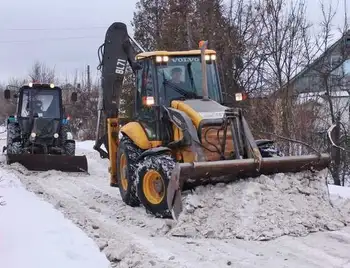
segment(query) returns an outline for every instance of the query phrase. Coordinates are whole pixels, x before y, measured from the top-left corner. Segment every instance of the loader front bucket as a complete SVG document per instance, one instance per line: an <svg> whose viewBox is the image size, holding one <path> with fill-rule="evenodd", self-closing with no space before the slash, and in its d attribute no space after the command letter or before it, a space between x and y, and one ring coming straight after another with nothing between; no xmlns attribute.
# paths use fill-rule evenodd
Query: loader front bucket
<svg viewBox="0 0 350 268"><path fill-rule="evenodd" d="M257 177L261 175L270 175L278 173L295 173L308 170L321 170L328 167L331 161L331 156L325 153L320 155L312 155L262 158L260 163L253 159L226 160L207 162L177 163L172 173L171 179L168 186L167 193L167 201L169 210L171 211L174 219L177 219L182 210L181 190L192 188L200 185L213 184L221 182L231 182L235 180L253 177Z"/></svg>
<svg viewBox="0 0 350 268"><path fill-rule="evenodd" d="M86 156L76 156L58 155L36 154L7 154L7 164L17 163L21 164L29 170L37 171L41 171L56 170L64 172L88 172L88 165L87 161Z"/></svg>

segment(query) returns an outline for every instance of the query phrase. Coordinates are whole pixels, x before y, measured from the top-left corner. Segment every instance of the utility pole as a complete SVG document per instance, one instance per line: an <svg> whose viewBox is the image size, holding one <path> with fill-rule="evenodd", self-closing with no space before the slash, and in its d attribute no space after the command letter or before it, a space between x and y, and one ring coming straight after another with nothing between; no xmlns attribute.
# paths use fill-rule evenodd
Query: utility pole
<svg viewBox="0 0 350 268"><path fill-rule="evenodd" d="M191 47L192 45L192 41L191 43L192 37L190 26L189 20L189 16L187 13L186 18L186 22L187 38L187 42L188 48L189 50L193 47Z"/></svg>
<svg viewBox="0 0 350 268"><path fill-rule="evenodd" d="M345 18L345 31L347 32L349 30L348 27L348 23L347 8L347 0L344 0L344 4Z"/></svg>
<svg viewBox="0 0 350 268"><path fill-rule="evenodd" d="M90 65L87 65L87 86L89 93L91 91L91 87L90 72Z"/></svg>

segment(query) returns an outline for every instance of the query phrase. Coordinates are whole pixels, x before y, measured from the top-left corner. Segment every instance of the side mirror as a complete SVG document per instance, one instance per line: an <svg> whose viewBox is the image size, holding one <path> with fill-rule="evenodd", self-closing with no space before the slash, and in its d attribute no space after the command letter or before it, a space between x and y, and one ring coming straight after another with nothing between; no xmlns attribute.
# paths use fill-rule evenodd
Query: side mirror
<svg viewBox="0 0 350 268"><path fill-rule="evenodd" d="M235 64L237 69L239 70L243 69L244 65L243 60L240 56L236 56L235 59Z"/></svg>
<svg viewBox="0 0 350 268"><path fill-rule="evenodd" d="M71 100L72 102L76 102L77 100L77 93L75 92L74 91L71 95Z"/></svg>
<svg viewBox="0 0 350 268"><path fill-rule="evenodd" d="M11 93L9 89L5 89L7 90L4 90L4 98L6 99L10 99L11 97Z"/></svg>

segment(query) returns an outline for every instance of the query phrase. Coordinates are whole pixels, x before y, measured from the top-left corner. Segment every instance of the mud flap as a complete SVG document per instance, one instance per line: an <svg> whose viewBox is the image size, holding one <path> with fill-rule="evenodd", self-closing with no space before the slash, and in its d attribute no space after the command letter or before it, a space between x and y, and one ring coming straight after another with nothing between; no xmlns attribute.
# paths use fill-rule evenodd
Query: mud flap
<svg viewBox="0 0 350 268"><path fill-rule="evenodd" d="M88 172L88 165L87 161L86 156L77 156L57 155L35 154L6 154L7 164L18 163L25 167L29 170L37 171L41 171L56 170L64 172Z"/></svg>
<svg viewBox="0 0 350 268"><path fill-rule="evenodd" d="M261 162L251 159L227 160L207 162L177 163L172 173L171 180L168 185L167 196L168 207L172 214L174 219L177 220L182 210L181 192L185 186L190 188L202 185L213 184L221 182L228 183L240 179L257 177L261 175L271 175L279 173L295 173L308 170L321 170L329 167L332 158L327 154L311 155L262 158Z"/></svg>

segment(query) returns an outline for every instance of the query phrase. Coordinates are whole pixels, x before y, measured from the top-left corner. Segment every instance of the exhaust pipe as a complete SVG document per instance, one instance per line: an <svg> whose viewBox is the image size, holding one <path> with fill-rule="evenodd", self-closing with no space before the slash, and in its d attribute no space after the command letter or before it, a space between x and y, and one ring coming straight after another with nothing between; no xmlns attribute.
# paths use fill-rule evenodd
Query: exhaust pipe
<svg viewBox="0 0 350 268"><path fill-rule="evenodd" d="M171 212L174 219L177 220L183 208L182 206L181 193L182 190L192 188L200 185L213 184L221 182L231 182L240 179L253 177L257 177L261 175L270 175L278 173L296 173L307 170L318 171L328 167L331 162L331 158L329 154L322 154L318 155L312 155L294 156L280 157L262 158L260 162L252 158L248 159L228 160L208 162L177 163L173 171L167 190L167 199L168 207ZM230 176L228 177L219 177L221 176Z"/></svg>

